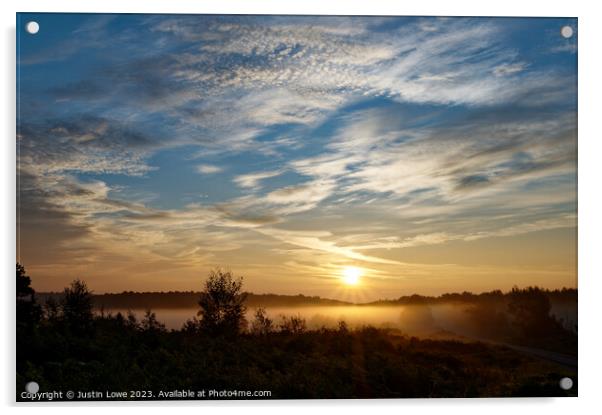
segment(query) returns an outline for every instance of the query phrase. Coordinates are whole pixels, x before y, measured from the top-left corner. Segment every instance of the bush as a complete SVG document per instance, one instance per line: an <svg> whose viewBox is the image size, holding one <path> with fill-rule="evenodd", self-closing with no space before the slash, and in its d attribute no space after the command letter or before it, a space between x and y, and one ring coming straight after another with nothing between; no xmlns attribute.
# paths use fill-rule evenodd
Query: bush
<svg viewBox="0 0 602 415"><path fill-rule="evenodd" d="M284 333L291 334L299 334L305 332L307 328L306 324L306 320L299 315L295 316L285 316L281 316L282 320L280 324L280 331Z"/></svg>

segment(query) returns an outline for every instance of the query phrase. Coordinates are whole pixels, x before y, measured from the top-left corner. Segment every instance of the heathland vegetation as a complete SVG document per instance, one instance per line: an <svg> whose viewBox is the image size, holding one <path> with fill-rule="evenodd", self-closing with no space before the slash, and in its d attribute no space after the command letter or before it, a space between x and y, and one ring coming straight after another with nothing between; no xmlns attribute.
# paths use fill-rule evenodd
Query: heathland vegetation
<svg viewBox="0 0 602 415"><path fill-rule="evenodd" d="M17 264L17 392L29 381L37 381L41 391L74 390L152 391L154 399L162 391L179 389L269 391L271 398L343 398L545 396L577 395L576 385L567 392L559 388L558 381L566 375L576 380L576 368L551 362L513 349L504 343L536 347L546 344L559 351L576 355L576 328L568 328L550 314L550 295L572 296L570 291L549 292L537 288L515 289L508 293L494 292L486 295L460 294L453 301L471 301L467 309L475 328L485 337L498 339L497 343L451 339L418 338L395 328L351 327L343 320L334 327L309 328L305 319L299 315L283 316L276 321L257 303L252 319L247 316L249 294L244 292L242 279L222 270L213 270L196 296L198 313L177 330L167 330L150 308L141 319L134 314L95 312L95 297L82 280L76 280L59 295L46 296L42 302L31 287L31 280L21 265ZM429 314L423 303L442 301L441 298L406 297L394 303L416 302L414 322L429 324Z"/></svg>

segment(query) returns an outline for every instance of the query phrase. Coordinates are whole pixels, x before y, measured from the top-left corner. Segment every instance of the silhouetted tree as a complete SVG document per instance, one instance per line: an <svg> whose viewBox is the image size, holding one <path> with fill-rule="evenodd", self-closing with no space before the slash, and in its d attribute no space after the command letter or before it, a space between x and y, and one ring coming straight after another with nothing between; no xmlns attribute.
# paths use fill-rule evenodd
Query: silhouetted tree
<svg viewBox="0 0 602 415"><path fill-rule="evenodd" d="M556 322L550 315L550 311L551 307L549 298L542 290L536 287L529 287L522 290L514 286L509 295L508 311L512 318L512 324L519 329L522 335L527 336L537 336L545 334L552 330Z"/></svg>
<svg viewBox="0 0 602 415"><path fill-rule="evenodd" d="M156 314L150 310L147 310L144 317L141 322L140 325L141 330L145 332L161 332L165 331L165 325L159 322L156 317Z"/></svg>
<svg viewBox="0 0 602 415"><path fill-rule="evenodd" d="M188 334L196 334L201 330L200 325L200 321L195 317L186 320L182 327L182 331Z"/></svg>
<svg viewBox="0 0 602 415"><path fill-rule="evenodd" d="M486 298L473 303L465 310L469 317L469 323L476 332L479 337L486 337L496 339L502 339L510 334L510 328L508 321L507 314L504 312L506 308L506 304L497 298Z"/></svg>
<svg viewBox="0 0 602 415"><path fill-rule="evenodd" d="M24 266L17 262L16 267L16 292L17 298L22 300L27 299L32 300L34 295L34 290L30 287L31 279L26 273Z"/></svg>
<svg viewBox="0 0 602 415"><path fill-rule="evenodd" d="M126 323L126 321L122 313L118 311L114 318L115 322L117 323L118 327L125 327Z"/></svg>
<svg viewBox="0 0 602 415"><path fill-rule="evenodd" d="M282 315L282 320L280 324L280 328L281 332L289 334L299 334L305 332L307 328L306 320L299 315L295 316L287 316Z"/></svg>
<svg viewBox="0 0 602 415"><path fill-rule="evenodd" d="M37 303L35 297L35 292L31 286L31 278L27 275L24 267L20 263L16 263L16 307L17 323L29 327L38 322L41 317L41 309Z"/></svg>
<svg viewBox="0 0 602 415"><path fill-rule="evenodd" d="M77 331L84 331L90 328L93 317L93 311L92 294L84 281L77 279L71 283L70 287L65 288L61 301L62 317L71 329Z"/></svg>
<svg viewBox="0 0 602 415"><path fill-rule="evenodd" d="M125 321L125 325L130 329L136 330L139 328L139 324L136 315L130 310L128 310L127 315L127 317Z"/></svg>
<svg viewBox="0 0 602 415"><path fill-rule="evenodd" d="M43 307L44 313L44 317L51 322L55 322L59 320L61 316L60 304L56 300L54 297L51 296L47 298Z"/></svg>
<svg viewBox="0 0 602 415"><path fill-rule="evenodd" d="M268 318L265 308L260 307L255 310L255 318L251 325L251 329L252 333L261 335L265 335L273 331L273 319Z"/></svg>
<svg viewBox="0 0 602 415"><path fill-rule="evenodd" d="M197 315L201 316L200 327L203 331L214 334L237 334L243 329L246 323L245 316L246 308L244 304L247 294L242 292L242 278L235 279L230 271L226 271L219 269L210 271L204 290L201 294L199 301L200 310Z"/></svg>

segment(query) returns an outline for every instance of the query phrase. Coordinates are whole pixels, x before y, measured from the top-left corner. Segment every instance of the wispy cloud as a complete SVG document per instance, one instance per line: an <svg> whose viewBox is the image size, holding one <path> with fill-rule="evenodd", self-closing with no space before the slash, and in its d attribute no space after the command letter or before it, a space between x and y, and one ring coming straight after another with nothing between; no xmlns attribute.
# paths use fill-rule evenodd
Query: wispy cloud
<svg viewBox="0 0 602 415"><path fill-rule="evenodd" d="M212 174L219 173L223 171L223 168L219 166L212 165L206 164L201 164L196 166L196 169L198 173L203 174Z"/></svg>
<svg viewBox="0 0 602 415"><path fill-rule="evenodd" d="M259 187L262 180L280 175L282 171L269 171L265 172L251 173L238 176L234 177L234 182L239 186L245 188L255 188Z"/></svg>
<svg viewBox="0 0 602 415"><path fill-rule="evenodd" d="M92 19L63 37L74 40L49 44L44 53L24 53L20 62L23 76L41 80L40 84L24 82L20 97L19 152L21 235L25 252L35 252L41 266L108 262L117 273L130 268L160 277L170 262L188 271L213 264L234 262L262 274L258 255L279 272L291 272L290 263L316 274L320 264L330 272L348 261L362 263L378 277L394 279L400 269L418 280L442 269L400 260L405 249L505 237L575 226L576 114L575 72L555 60L577 49L575 40L559 41L557 30L542 51L524 48L512 30L528 30L509 19L469 19L270 16L127 16L127 25L116 25L122 17ZM65 61L66 76L51 76L55 60ZM107 38L128 46L104 53ZM187 170L193 177L174 177ZM123 265L133 258L142 265Z"/></svg>
<svg viewBox="0 0 602 415"><path fill-rule="evenodd" d="M286 243L313 250L323 251L332 254L344 257L345 258L373 263L395 265L403 265L400 262L359 253L350 248L340 247L334 242L322 239L332 235L328 232L288 231L280 229L270 228L261 228L257 231L278 239Z"/></svg>
<svg viewBox="0 0 602 415"><path fill-rule="evenodd" d="M527 65L521 61L516 63L512 63L502 64L497 66L493 68L494 75L499 76L505 76L510 75L521 72L525 69Z"/></svg>

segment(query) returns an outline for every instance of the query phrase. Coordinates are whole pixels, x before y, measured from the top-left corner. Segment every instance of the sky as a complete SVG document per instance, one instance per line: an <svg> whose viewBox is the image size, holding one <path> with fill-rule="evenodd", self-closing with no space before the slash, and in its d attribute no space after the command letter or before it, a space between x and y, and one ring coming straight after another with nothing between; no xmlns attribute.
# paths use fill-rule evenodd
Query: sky
<svg viewBox="0 0 602 415"><path fill-rule="evenodd" d="M576 287L577 177L577 20L572 18L495 18L51 14L20 13L17 17L17 181L17 260L24 264L38 291L59 291L75 278L83 278L95 292L200 290L210 268L223 267L243 277L246 290L258 293L305 294L360 302L417 293L435 295L447 292L480 291L535 285L549 288ZM341 276L352 266L362 273L358 286L341 284ZM34 19L41 27L35 36L25 32L24 25ZM573 28L572 38L560 35L564 25Z"/></svg>

